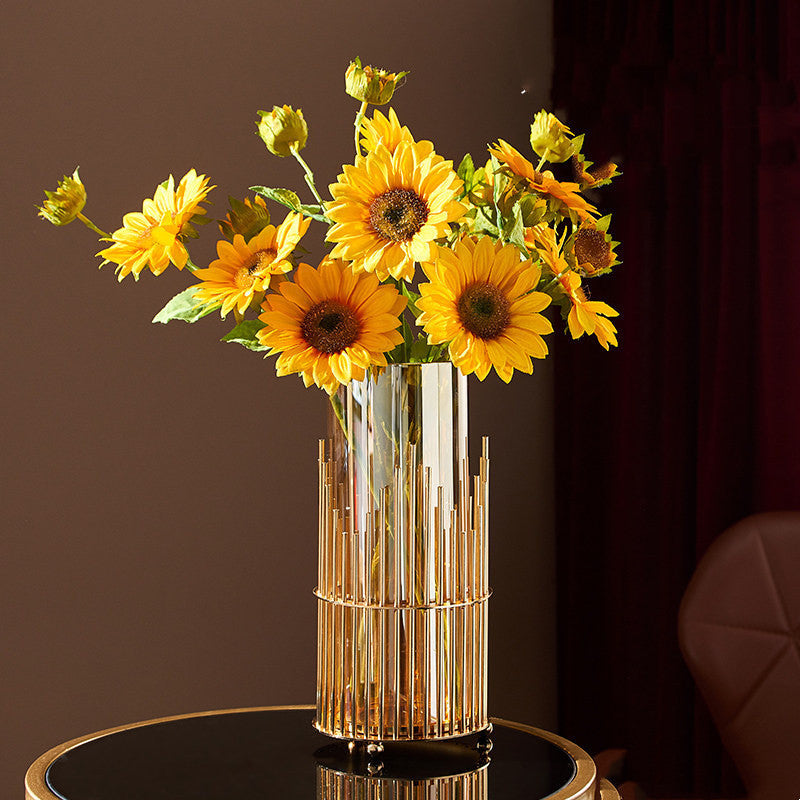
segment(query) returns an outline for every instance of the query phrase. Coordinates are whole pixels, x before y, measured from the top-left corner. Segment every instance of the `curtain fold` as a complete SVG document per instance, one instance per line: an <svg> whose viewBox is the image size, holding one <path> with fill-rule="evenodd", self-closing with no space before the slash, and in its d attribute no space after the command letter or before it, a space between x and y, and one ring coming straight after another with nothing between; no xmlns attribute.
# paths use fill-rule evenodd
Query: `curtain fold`
<svg viewBox="0 0 800 800"><path fill-rule="evenodd" d="M591 748L626 747L628 773L652 796L742 792L681 658L675 628L680 599L698 558L725 528L751 512L800 507L800 225L800 106L800 62L789 44L800 36L798 6L789 0L772 3L670 0L592 4L563 0L555 5L556 64L552 103L575 129L587 131L586 150L592 160L619 159L623 175L600 199L604 210L614 211L613 238L620 240L623 263L608 281L593 284L597 296L619 309L620 349L607 355L590 340L559 347L556 360L560 703L561 731Z"/></svg>

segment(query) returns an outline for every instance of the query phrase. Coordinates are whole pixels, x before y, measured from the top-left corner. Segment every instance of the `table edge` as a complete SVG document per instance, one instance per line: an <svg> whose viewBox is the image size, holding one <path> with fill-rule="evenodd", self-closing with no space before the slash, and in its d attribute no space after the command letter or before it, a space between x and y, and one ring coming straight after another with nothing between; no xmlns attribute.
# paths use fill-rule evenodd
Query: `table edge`
<svg viewBox="0 0 800 800"><path fill-rule="evenodd" d="M188 713L156 718L116 726L80 736L55 746L44 753L32 763L25 775L25 800L62 800L59 796L52 792L46 782L47 769L59 757L69 750L98 738L124 731L156 724L190 718L239 713L288 710L313 710L317 706L310 704L286 705L221 709Z"/></svg>
<svg viewBox="0 0 800 800"><path fill-rule="evenodd" d="M300 704L222 709L167 716L116 726L71 739L48 750L35 760L28 769L25 776L25 800L61 800L47 785L46 774L49 767L55 760L69 750L90 741L115 733L165 722L191 718L239 713L290 710L314 710L316 705ZM592 759L584 750L570 741L551 732L518 722L492 717L492 723L530 733L559 747L570 755L576 765L576 772L569 784L548 796L547 800L594 800L597 775L596 768Z"/></svg>
<svg viewBox="0 0 800 800"><path fill-rule="evenodd" d="M597 781L597 771L595 763L589 754L580 747L571 741L549 731L526 724L494 717L490 719L493 724L520 730L527 732L552 743L568 753L575 763L576 771L574 776L570 783L549 796L544 800L594 800Z"/></svg>

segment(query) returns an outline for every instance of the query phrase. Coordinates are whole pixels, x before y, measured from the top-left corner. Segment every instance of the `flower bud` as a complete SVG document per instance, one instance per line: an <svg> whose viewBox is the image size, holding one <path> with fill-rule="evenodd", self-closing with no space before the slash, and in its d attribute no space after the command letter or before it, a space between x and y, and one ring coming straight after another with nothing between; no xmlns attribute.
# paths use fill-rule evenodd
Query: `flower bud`
<svg viewBox="0 0 800 800"><path fill-rule="evenodd" d="M71 177L65 175L54 192L45 190L46 197L42 206L38 206L39 210L39 216L57 226L65 225L73 221L82 210L86 202L86 192L78 174L78 167Z"/></svg>
<svg viewBox="0 0 800 800"><path fill-rule="evenodd" d="M260 118L257 122L258 133L271 153L283 157L291 156L293 151L299 151L305 147L308 134L308 128L300 109L294 110L288 104L282 107L274 106L271 112L259 111Z"/></svg>
<svg viewBox="0 0 800 800"><path fill-rule="evenodd" d="M221 233L231 242L236 234L241 234L247 242L259 233L270 223L270 214L262 197L256 196L252 202L247 198L242 202L233 197L229 197L230 209L226 215L226 219L219 222Z"/></svg>
<svg viewBox="0 0 800 800"><path fill-rule="evenodd" d="M530 139L532 148L537 155L553 163L564 162L573 155L573 146L571 138L571 130L552 114L542 110L535 115L531 130L531 135Z"/></svg>
<svg viewBox="0 0 800 800"><path fill-rule="evenodd" d="M400 86L408 72L392 73L382 69L369 66L362 66L358 56L349 66L345 74L345 86L347 94L360 101L375 105L383 105L390 101L396 88Z"/></svg>

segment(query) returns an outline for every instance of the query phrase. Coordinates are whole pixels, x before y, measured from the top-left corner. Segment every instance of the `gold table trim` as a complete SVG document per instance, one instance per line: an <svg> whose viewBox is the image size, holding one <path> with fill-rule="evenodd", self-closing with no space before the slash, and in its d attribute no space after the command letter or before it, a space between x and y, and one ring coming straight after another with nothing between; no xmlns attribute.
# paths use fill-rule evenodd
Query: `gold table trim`
<svg viewBox="0 0 800 800"><path fill-rule="evenodd" d="M236 713L289 710L315 710L315 705L284 705L216 710L168 716L114 727L81 736L51 748L34 761L25 775L25 800L61 800L48 788L45 778L47 770L54 761L66 752L84 743L118 732L175 720ZM524 731L550 742L567 752L576 763L576 773L570 783L549 796L546 800L593 800L598 793L597 772L591 757L577 745L553 733L524 724L491 717L492 724ZM608 782L603 782L602 800L619 800L616 791Z"/></svg>

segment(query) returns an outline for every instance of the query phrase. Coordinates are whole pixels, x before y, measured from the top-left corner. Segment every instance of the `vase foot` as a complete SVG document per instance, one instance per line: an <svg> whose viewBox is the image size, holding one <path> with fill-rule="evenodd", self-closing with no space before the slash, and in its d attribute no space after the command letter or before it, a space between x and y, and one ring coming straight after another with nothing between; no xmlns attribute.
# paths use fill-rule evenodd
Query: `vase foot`
<svg viewBox="0 0 800 800"><path fill-rule="evenodd" d="M488 755L493 748L493 743L490 737L493 730L493 725L490 723L479 735L476 745L477 749L483 754Z"/></svg>

